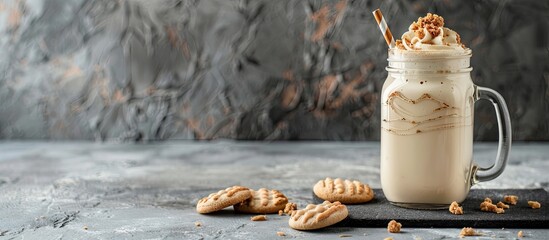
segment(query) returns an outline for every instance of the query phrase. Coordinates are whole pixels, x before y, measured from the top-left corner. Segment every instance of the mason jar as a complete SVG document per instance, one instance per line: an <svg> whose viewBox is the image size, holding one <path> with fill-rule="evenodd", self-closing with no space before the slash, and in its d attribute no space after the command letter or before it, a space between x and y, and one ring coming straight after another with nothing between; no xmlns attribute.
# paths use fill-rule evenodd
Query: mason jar
<svg viewBox="0 0 549 240"><path fill-rule="evenodd" d="M472 184L478 181L486 181L496 178L504 169L511 145L511 128L509 115L504 99L495 90L477 86L472 82L470 60L472 53L470 49L463 50L411 51L390 49L387 69L388 75L381 92L381 158L380 169L382 189L387 199L392 203L398 206L413 208L447 208L452 201L462 202L466 197ZM486 99L492 102L495 107L499 129L499 145L495 164L487 168L478 167L473 161L474 103L480 99Z"/></svg>

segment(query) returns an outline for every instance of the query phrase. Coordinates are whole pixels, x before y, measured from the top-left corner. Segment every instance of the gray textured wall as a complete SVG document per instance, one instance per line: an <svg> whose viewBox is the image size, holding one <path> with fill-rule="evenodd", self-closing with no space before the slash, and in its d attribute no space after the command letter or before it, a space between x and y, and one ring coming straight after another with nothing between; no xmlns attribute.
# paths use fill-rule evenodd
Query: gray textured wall
<svg viewBox="0 0 549 240"><path fill-rule="evenodd" d="M512 117L514 137L519 140L549 140L549 1L527 0L495 1L323 1L133 0L0 0L0 139L83 139L137 141L141 140L230 138L245 139L313 139L358 140L379 139L379 91L386 75L386 48L370 12L380 5L394 33L399 36L413 20L429 11L444 15L447 25L461 33L463 41L473 50L474 80L477 84L493 88L501 92L507 100ZM476 116L476 140L492 140L496 138L497 127L490 104L478 105Z"/></svg>

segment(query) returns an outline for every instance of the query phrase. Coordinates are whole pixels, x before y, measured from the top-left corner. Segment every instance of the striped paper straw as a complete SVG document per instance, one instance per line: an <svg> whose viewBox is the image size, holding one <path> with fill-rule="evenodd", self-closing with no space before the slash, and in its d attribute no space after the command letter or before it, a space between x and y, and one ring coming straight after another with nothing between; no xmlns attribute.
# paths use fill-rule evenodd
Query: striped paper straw
<svg viewBox="0 0 549 240"><path fill-rule="evenodd" d="M376 10L372 12L384 37L388 45L391 49L395 47L395 41L391 32L382 14L380 9L376 9Z"/></svg>

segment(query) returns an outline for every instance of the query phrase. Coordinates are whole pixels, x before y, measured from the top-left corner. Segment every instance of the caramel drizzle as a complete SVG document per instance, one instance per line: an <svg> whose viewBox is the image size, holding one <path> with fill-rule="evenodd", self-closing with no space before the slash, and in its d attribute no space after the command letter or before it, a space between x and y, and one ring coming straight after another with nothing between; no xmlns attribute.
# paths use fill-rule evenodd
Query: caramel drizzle
<svg viewBox="0 0 549 240"><path fill-rule="evenodd" d="M415 100L404 96L400 91L396 91L390 94L386 102L385 102L398 117L391 119L383 119L382 128L397 135L410 135L416 133L452 128L460 126L467 126L471 124L463 123L444 123L419 129L423 125L430 123L434 123L446 119L455 119L455 121L471 117L471 115L461 116L459 114L459 108L450 106L446 103L435 98L426 93L425 93ZM423 102L433 102L438 106L430 113L422 115L415 114L408 111L394 101L398 99L411 104L420 104ZM384 127L383 125L389 125L396 122L403 122L410 123L411 127L401 129L397 129L393 127L389 128ZM441 115L434 117L428 117L441 112ZM428 118L423 120L418 120L422 118ZM416 128L416 131L411 131Z"/></svg>

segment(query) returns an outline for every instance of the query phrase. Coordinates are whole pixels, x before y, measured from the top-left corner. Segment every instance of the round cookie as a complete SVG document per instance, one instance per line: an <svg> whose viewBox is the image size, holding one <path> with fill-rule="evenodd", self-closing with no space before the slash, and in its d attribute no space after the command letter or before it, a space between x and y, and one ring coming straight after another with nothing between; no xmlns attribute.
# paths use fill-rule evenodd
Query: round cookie
<svg viewBox="0 0 549 240"><path fill-rule="evenodd" d="M334 224L339 222L343 220L348 216L348 212L347 207L339 202L331 203L326 201L321 204L315 205L310 203L306 208L299 210L293 211L290 217L289 222L289 227L299 230L311 230L323 228Z"/></svg>
<svg viewBox="0 0 549 240"><path fill-rule="evenodd" d="M288 200L286 196L280 192L276 190L269 190L262 188L256 191L250 189L252 197L246 200L235 205L234 206L235 211L247 213L257 213L261 214L276 213L280 210L284 210L285 207Z"/></svg>
<svg viewBox="0 0 549 240"><path fill-rule="evenodd" d="M338 201L345 204L353 204L364 203L369 201L373 199L374 193L369 186L358 181L344 180L340 178L335 179L327 178L325 180L321 180L316 183L313 189L314 193L320 198L332 202Z"/></svg>
<svg viewBox="0 0 549 240"><path fill-rule="evenodd" d="M221 210L232 205L242 202L251 197L251 193L249 189L245 187L239 186L234 186L211 194L207 197L200 199L197 204L196 209L198 213L209 213Z"/></svg>

